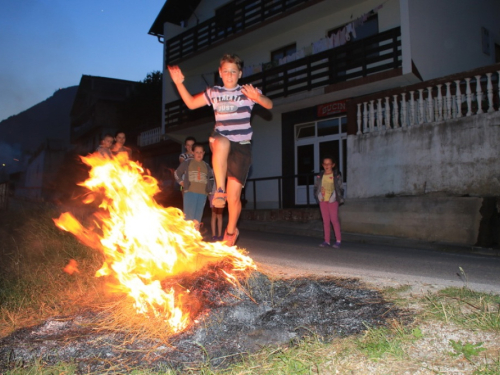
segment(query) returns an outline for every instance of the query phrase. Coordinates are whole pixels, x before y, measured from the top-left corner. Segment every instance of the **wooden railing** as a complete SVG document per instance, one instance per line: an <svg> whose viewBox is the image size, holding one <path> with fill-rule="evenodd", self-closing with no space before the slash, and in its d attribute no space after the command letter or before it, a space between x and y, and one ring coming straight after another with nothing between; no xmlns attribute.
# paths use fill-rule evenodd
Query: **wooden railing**
<svg viewBox="0 0 500 375"><path fill-rule="evenodd" d="M239 83L246 84L252 84L262 90L264 94L272 99L278 98L353 79L367 76L376 73L401 67L401 51L400 28L394 28L374 36L315 54L242 78ZM211 108L205 107L191 112L180 99L169 103L165 104L165 124L166 128L178 125L188 121L193 121L212 115Z"/></svg>
<svg viewBox="0 0 500 375"><path fill-rule="evenodd" d="M168 64L209 46L230 36L241 32L253 26L263 22L275 16L287 12L289 9L307 2L311 0L247 0L245 1L234 1L217 10L217 15L166 41L165 63Z"/></svg>
<svg viewBox="0 0 500 375"><path fill-rule="evenodd" d="M354 100L351 104L357 107L357 135L416 126L423 124L443 121L485 113L494 112L500 110L499 100L500 96L500 63L495 65L474 70L474 71L462 73L397 89L390 90Z"/></svg>

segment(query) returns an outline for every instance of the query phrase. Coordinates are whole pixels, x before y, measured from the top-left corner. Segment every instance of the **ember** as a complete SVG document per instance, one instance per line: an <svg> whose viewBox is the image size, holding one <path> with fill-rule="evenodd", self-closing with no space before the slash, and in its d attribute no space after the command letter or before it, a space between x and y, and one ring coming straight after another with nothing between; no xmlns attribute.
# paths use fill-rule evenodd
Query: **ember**
<svg viewBox="0 0 500 375"><path fill-rule="evenodd" d="M205 277L178 278L178 282L193 290L197 290L197 295L203 306L198 315L198 322L181 333L171 336L168 343L153 339L135 337L131 340L125 331L107 330L100 329L100 322L108 318L109 311L88 311L77 316L53 318L38 326L19 330L0 341L0 371L11 369L19 362L32 363L41 357L48 364L54 364L60 361L74 361L81 373L127 373L132 368L144 368L158 370L167 368L184 369L208 364L213 368L224 368L242 356L268 345L292 344L303 337L314 334L323 339L328 340L362 332L369 326L378 326L393 318L401 318L402 311L384 300L378 292L363 288L357 280L324 278L319 279L272 280L257 271L245 280L243 288L217 282L219 267L210 266L202 271Z"/></svg>
<svg viewBox="0 0 500 375"><path fill-rule="evenodd" d="M228 282L234 283L236 274L255 269L253 261L236 248L226 246L222 243L205 243L193 222L184 220L182 212L175 208L165 208L156 203L153 197L159 192L157 181L145 171L139 164L129 160L126 153L121 153L115 158L103 157L97 154L82 157L83 162L91 167L89 179L80 184L90 190L84 203L92 203L97 195L103 198L99 205L100 210L94 214L95 229L85 227L69 213L62 214L55 222L58 227L74 234L80 241L104 254L104 263L95 276L113 276L119 284L113 288L125 293L134 298L134 305L138 313L163 317L170 325L172 332L179 332L189 326L194 318L189 308L183 307L196 305L190 289L169 285L168 280L176 276L193 274L209 264L218 263L224 260L225 270L219 274ZM76 270L76 264L70 264L66 267L72 271Z"/></svg>

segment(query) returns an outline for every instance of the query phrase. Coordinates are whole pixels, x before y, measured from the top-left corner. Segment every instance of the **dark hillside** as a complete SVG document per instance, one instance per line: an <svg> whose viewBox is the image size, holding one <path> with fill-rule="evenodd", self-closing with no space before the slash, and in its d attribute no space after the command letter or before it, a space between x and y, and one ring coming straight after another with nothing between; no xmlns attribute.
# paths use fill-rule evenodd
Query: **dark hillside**
<svg viewBox="0 0 500 375"><path fill-rule="evenodd" d="M25 152L34 152L39 146L44 141L48 138L61 140L69 145L70 133L70 119L69 115L78 87L79 86L73 86L56 91L53 96L20 113L0 122L0 143Z"/></svg>

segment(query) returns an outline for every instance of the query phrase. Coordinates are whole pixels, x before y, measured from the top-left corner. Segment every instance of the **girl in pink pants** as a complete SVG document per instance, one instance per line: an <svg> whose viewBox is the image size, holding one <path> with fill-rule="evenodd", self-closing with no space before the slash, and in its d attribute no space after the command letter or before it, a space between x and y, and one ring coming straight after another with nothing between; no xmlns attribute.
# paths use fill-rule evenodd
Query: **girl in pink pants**
<svg viewBox="0 0 500 375"><path fill-rule="evenodd" d="M338 206L344 202L343 193L341 172L334 170L336 164L333 158L328 156L322 159L323 172L316 176L314 186L314 193L319 203L321 213L323 222L324 234L324 242L319 245L322 247L329 247L340 248L341 242L341 234L340 225L338 217ZM330 223L333 225L336 242L331 246L330 235Z"/></svg>
<svg viewBox="0 0 500 375"><path fill-rule="evenodd" d="M324 243L320 245L326 244L330 247L330 222L332 225L334 230L336 242L333 245L334 248L339 248L341 243L341 233L339 220L338 215L338 211L339 203L336 201L332 203L323 201L319 203L323 222L324 234Z"/></svg>

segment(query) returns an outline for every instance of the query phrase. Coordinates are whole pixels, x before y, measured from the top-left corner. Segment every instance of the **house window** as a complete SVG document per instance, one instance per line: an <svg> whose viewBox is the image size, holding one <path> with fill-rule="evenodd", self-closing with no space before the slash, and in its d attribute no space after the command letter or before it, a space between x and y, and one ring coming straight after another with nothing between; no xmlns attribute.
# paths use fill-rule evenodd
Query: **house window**
<svg viewBox="0 0 500 375"><path fill-rule="evenodd" d="M304 138L313 137L315 136L315 123L308 123L310 124L305 124L297 125L295 129L296 137L296 139L300 139Z"/></svg>
<svg viewBox="0 0 500 375"><path fill-rule="evenodd" d="M223 33L223 30L226 29L231 30L232 25L233 25L235 9L235 3L236 2L232 1L216 9L215 12L216 23L219 29L219 31Z"/></svg>
<svg viewBox="0 0 500 375"><path fill-rule="evenodd" d="M275 50L271 52L271 61L267 63L263 64L263 70L272 69L270 68L276 67L280 65L280 60L287 56L292 56L296 51L296 44L294 43ZM285 83L279 78L283 76L283 73L278 73L280 74L269 76L267 77L268 83L268 89L273 88L277 88Z"/></svg>
<svg viewBox="0 0 500 375"><path fill-rule="evenodd" d="M296 51L296 43L295 43L288 45L279 49L275 50L271 52L271 61L273 62L277 62L284 57L293 55Z"/></svg>
<svg viewBox="0 0 500 375"><path fill-rule="evenodd" d="M352 34L350 40L344 40L345 44L349 44L354 41L358 41L371 36L375 35L379 33L378 22L378 13L372 12L363 24L356 27L355 30L356 37ZM341 59L351 56L365 55L365 58L370 58L379 56L379 52L369 52L373 49L377 50L379 43L374 43L364 47L361 45L354 49L352 48L337 55L337 57ZM327 35L330 37L335 34L339 33L345 28L347 24L345 24L328 31ZM340 77L345 76L347 72L339 69L335 72L340 81Z"/></svg>
<svg viewBox="0 0 500 375"><path fill-rule="evenodd" d="M279 60L286 56L290 56L294 54L296 51L296 43L294 43L275 50L271 52L271 61L263 64L263 70L266 70L275 67L279 65Z"/></svg>

